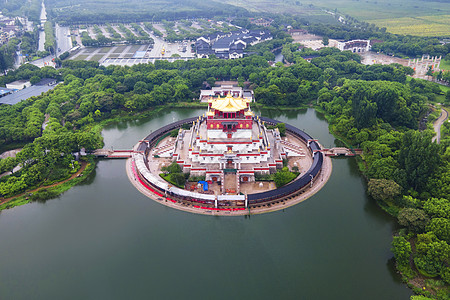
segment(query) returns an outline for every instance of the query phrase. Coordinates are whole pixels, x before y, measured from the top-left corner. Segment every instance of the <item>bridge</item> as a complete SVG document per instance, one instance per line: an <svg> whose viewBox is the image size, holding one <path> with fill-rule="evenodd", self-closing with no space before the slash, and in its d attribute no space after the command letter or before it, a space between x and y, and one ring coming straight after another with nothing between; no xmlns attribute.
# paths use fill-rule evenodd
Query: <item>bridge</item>
<svg viewBox="0 0 450 300"><path fill-rule="evenodd" d="M354 156L363 154L361 149L351 149L343 147L334 147L334 148L318 150L321 152L326 156Z"/></svg>
<svg viewBox="0 0 450 300"><path fill-rule="evenodd" d="M100 149L96 149L92 154L97 157L100 158L114 158L119 159L130 158L134 152L133 150L116 150Z"/></svg>

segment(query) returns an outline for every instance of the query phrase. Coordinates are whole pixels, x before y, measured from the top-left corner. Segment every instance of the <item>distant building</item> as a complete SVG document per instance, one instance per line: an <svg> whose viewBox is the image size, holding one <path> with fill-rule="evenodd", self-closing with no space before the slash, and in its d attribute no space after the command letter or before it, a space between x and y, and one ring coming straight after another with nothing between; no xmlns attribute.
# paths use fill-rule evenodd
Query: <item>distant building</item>
<svg viewBox="0 0 450 300"><path fill-rule="evenodd" d="M244 55L244 49L249 45L254 45L260 42L273 39L270 32L266 30L242 30L240 31L234 31L230 33L225 33L219 32L206 36L202 36L198 38L195 44L197 58L207 58L211 55L215 55L217 58L224 59L231 59L242 58Z"/></svg>
<svg viewBox="0 0 450 300"><path fill-rule="evenodd" d="M21 90L25 88L30 87L31 85L30 81L24 80L19 80L6 84L6 87L9 89Z"/></svg>
<svg viewBox="0 0 450 300"><path fill-rule="evenodd" d="M222 85L219 87L212 87L211 89L207 89L201 90L200 95L200 101L204 102L208 102L208 100L212 97L221 97L229 95L231 95L234 97L243 98L251 102L254 100L254 96L253 91L249 90L243 90L243 88L235 86L229 85Z"/></svg>
<svg viewBox="0 0 450 300"><path fill-rule="evenodd" d="M274 20L273 19L257 18L259 19L250 18L250 23L253 24L258 25L256 26L268 27L272 24Z"/></svg>
<svg viewBox="0 0 450 300"><path fill-rule="evenodd" d="M349 40L351 41L346 41L338 42L337 47L339 50L344 51L351 51L354 53L359 53L366 52L370 51L371 47L371 41L369 40Z"/></svg>
<svg viewBox="0 0 450 300"><path fill-rule="evenodd" d="M289 29L288 32L291 36L295 36L299 35L308 34L308 31L304 29Z"/></svg>
<svg viewBox="0 0 450 300"><path fill-rule="evenodd" d="M29 86L24 89L22 83L29 83L29 81L19 81L20 83L15 82L20 86L20 90L15 88L15 91L4 96L5 97L0 97L0 105L3 104L14 105L21 101L29 98L34 96L38 96L52 89L56 86L57 80L49 78L45 78L35 85ZM9 86L14 83L11 83L6 85Z"/></svg>

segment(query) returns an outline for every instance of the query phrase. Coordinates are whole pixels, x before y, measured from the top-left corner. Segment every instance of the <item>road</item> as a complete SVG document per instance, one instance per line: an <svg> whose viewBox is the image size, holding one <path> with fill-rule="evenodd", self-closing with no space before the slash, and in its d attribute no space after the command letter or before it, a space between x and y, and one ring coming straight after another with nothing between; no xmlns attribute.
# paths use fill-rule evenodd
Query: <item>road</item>
<svg viewBox="0 0 450 300"><path fill-rule="evenodd" d="M448 111L447 111L442 107L441 106L442 111L440 117L434 122L433 126L436 133L436 137L435 135L432 140L433 142L436 141L438 145L440 142L441 135L440 133L440 129L442 125L448 118Z"/></svg>
<svg viewBox="0 0 450 300"><path fill-rule="evenodd" d="M42 31L39 31L39 40L38 51L45 51L44 45L45 41L45 33L42 29Z"/></svg>
<svg viewBox="0 0 450 300"><path fill-rule="evenodd" d="M53 55L49 55L49 56L39 59L35 60L31 62L30 63L39 67L40 68L47 66L55 66L55 63L52 61L54 57Z"/></svg>
<svg viewBox="0 0 450 300"><path fill-rule="evenodd" d="M71 40L69 27L65 27L61 26L56 23L55 26L55 35L57 46L56 52L57 56L58 56L63 53L70 50L72 47L72 42Z"/></svg>

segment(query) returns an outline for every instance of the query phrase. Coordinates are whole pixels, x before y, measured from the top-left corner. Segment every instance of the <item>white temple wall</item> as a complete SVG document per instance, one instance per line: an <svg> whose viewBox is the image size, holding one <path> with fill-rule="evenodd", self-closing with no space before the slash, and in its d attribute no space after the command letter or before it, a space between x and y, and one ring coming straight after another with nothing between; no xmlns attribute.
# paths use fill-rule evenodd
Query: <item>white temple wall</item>
<svg viewBox="0 0 450 300"><path fill-rule="evenodd" d="M248 156L239 156L239 160L234 160L235 162L239 162L242 164L257 164L265 162L268 162L270 157L270 152L267 154L263 154L255 156L256 155ZM218 163L223 162L224 158L223 156L208 156L194 155L190 154L189 156L193 163L194 162L203 163L207 164L212 163Z"/></svg>
<svg viewBox="0 0 450 300"><path fill-rule="evenodd" d="M207 137L211 139L227 139L228 137L227 133L222 130L211 129L207 129ZM232 138L242 138L251 139L252 137L252 130L250 129L238 129L237 131L232 133Z"/></svg>
<svg viewBox="0 0 450 300"><path fill-rule="evenodd" d="M260 143L244 144L214 144L202 143L198 143L198 146L201 151L204 152L223 153L228 151L228 146L232 146L232 150L233 152L242 153L249 153L254 151L258 151L259 148L260 150Z"/></svg>
<svg viewBox="0 0 450 300"><path fill-rule="evenodd" d="M227 138L227 133L222 130L216 130L211 129L207 130L207 137L211 139L214 138L228 139Z"/></svg>
<svg viewBox="0 0 450 300"><path fill-rule="evenodd" d="M249 139L252 138L252 130L250 129L239 129L231 135L233 136L231 137L236 138L245 138Z"/></svg>

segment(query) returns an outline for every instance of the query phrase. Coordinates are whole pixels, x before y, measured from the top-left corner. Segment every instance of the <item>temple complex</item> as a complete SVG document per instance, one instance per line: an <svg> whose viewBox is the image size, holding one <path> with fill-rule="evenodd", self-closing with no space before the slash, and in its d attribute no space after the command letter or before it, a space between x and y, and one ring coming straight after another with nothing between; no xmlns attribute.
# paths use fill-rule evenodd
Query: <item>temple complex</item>
<svg viewBox="0 0 450 300"><path fill-rule="evenodd" d="M272 173L283 166L283 159L286 158L286 153L280 143L281 139L278 128L270 130L266 128L263 121L252 112L249 99L234 97L230 93L223 97L211 97L208 102L208 110L205 114L194 121L190 130L180 129L172 154L183 167L183 172L190 172L192 176L206 176L206 181L221 181L222 171L237 173L240 182L255 181L255 173Z"/></svg>
<svg viewBox="0 0 450 300"><path fill-rule="evenodd" d="M288 124L281 125L286 128L286 135L282 137L278 128L279 121L255 115L250 106L252 100L234 92L225 93L221 95L214 95L207 99L208 103L206 112L202 116L177 121L152 132L135 146L130 164L130 175L136 180L135 184L142 192L153 196L162 203L180 209L200 213L221 213L246 214L251 210L258 213L280 209L302 201L317 191L317 187L324 184L323 179L316 181L321 174L324 158L321 148L317 141L301 130ZM187 180L183 183L162 179L174 175L165 168L174 162L178 164ZM280 174L284 172L296 174L292 181L282 186L276 186L275 177L270 175L285 167Z"/></svg>

